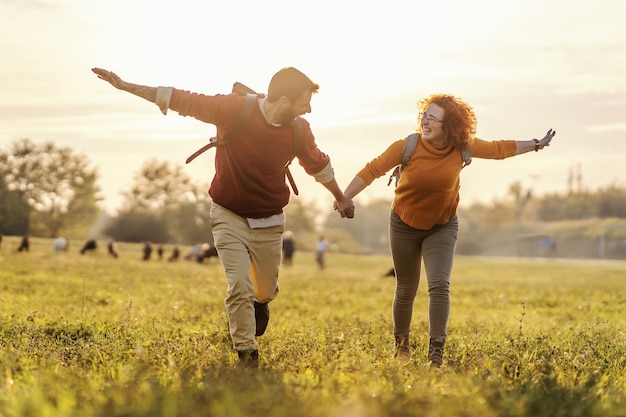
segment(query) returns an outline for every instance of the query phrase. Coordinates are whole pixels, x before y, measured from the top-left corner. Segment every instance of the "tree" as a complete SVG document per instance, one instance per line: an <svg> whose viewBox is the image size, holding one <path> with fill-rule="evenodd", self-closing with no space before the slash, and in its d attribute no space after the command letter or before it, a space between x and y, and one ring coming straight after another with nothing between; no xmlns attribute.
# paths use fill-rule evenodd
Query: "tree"
<svg viewBox="0 0 626 417"><path fill-rule="evenodd" d="M610 186L599 190L598 195L598 216L602 218L615 217L626 218L626 189L625 189L617 184L613 184Z"/></svg>
<svg viewBox="0 0 626 417"><path fill-rule="evenodd" d="M207 191L208 186L195 184L185 172L182 166L153 158L146 161L135 176L129 191L123 193L124 199L120 213L105 226L104 233L114 239L137 242L148 241L159 243L177 242L182 243L212 242L210 231L210 201Z"/></svg>
<svg viewBox="0 0 626 417"><path fill-rule="evenodd" d="M159 211L174 209L185 203L197 201L198 195L198 188L184 171L183 166L176 164L172 164L167 161L160 161L153 158L146 161L134 177L133 183L129 191L123 193L125 202L124 209L135 209L139 208Z"/></svg>
<svg viewBox="0 0 626 417"><path fill-rule="evenodd" d="M86 156L75 152L70 147L60 147L51 142L37 144L28 139L21 139L12 143L8 152L0 152L0 176L4 179L10 198L11 208L19 207L25 212L21 214L27 219L21 234L31 234L49 237L58 237L61 230L69 228L78 229L90 227L99 215L99 210L97 206L99 188L96 184L98 177L97 170L91 166Z"/></svg>
<svg viewBox="0 0 626 417"><path fill-rule="evenodd" d="M312 203L309 207L305 207L301 199L292 197L289 203L285 208L286 226L286 230L289 230L297 234L313 232L315 228L314 214L315 207Z"/></svg>
<svg viewBox="0 0 626 417"><path fill-rule="evenodd" d="M166 224L157 212L137 209L131 210L122 213L111 220L103 229L104 234L118 241L131 242L142 242L147 241L161 243L167 242L170 238Z"/></svg>
<svg viewBox="0 0 626 417"><path fill-rule="evenodd" d="M513 183L509 186L508 193L513 199L513 203L515 210L515 218L518 223L522 217L525 208L532 197L531 190L524 191L522 186L519 181Z"/></svg>
<svg viewBox="0 0 626 417"><path fill-rule="evenodd" d="M11 235L23 235L28 233L28 219L29 207L24 201L20 200L18 192L9 190L4 178L0 178L0 234Z"/></svg>
<svg viewBox="0 0 626 417"><path fill-rule="evenodd" d="M210 213L211 201L206 190L197 194L198 199L194 202L186 202L182 204L168 216L173 227L170 230L170 241L193 244L202 242L212 244L213 240L210 223Z"/></svg>
<svg viewBox="0 0 626 417"><path fill-rule="evenodd" d="M324 228L344 230L366 250L378 253L389 253L389 248L388 237L389 217L391 209L391 201L386 199L378 199L367 204L357 205L354 219L346 219L342 218L335 212L329 212L324 223Z"/></svg>

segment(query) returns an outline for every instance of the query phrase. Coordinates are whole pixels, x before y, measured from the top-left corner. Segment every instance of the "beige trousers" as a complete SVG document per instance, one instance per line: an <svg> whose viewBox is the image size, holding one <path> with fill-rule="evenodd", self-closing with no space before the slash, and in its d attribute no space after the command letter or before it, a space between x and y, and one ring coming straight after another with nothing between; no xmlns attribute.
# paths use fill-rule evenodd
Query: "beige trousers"
<svg viewBox="0 0 626 417"><path fill-rule="evenodd" d="M224 269L228 284L225 305L228 317L230 334L235 350L258 349L255 339L256 324L254 310L254 300L263 303L269 302L277 296L279 291L278 276L281 259L284 225L256 229L250 228L246 219L213 202L211 209L211 225L215 246Z"/></svg>

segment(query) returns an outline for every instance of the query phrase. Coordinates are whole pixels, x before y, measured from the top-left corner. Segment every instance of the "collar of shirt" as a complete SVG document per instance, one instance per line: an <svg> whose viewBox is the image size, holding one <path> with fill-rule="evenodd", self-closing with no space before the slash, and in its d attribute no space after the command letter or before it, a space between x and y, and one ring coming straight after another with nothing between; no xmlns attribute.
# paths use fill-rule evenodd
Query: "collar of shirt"
<svg viewBox="0 0 626 417"><path fill-rule="evenodd" d="M258 102L259 108L262 114L268 123L275 127L280 127L283 125L280 123L271 123L265 111L264 106L264 105L266 101L266 97L265 97L258 99Z"/></svg>

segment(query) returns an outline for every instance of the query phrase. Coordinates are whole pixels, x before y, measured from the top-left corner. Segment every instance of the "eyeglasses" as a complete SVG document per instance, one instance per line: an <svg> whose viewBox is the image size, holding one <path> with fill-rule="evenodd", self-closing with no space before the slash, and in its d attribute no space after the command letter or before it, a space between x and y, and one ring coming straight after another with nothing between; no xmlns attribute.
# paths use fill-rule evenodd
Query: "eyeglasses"
<svg viewBox="0 0 626 417"><path fill-rule="evenodd" d="M422 122L426 121L429 123L440 122L441 124L444 120L437 119L437 118L424 112L420 112L418 116Z"/></svg>

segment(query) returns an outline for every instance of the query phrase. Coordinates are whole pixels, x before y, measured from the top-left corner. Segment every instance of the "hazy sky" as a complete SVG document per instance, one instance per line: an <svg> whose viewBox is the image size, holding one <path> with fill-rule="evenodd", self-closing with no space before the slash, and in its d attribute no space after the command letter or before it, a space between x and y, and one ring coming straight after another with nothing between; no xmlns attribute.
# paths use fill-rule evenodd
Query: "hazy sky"
<svg viewBox="0 0 626 417"><path fill-rule="evenodd" d="M626 2L622 0L577 1L569 0L390 1L371 3L353 0L314 1L274 0L180 0L176 2L117 0L98 2L79 0L0 0L0 148L6 149L13 140L26 137L38 142L51 140L85 154L99 170L106 208L113 209L120 204L120 191L131 184L134 175L149 157L184 165L185 158L214 134L214 127L172 112L163 117L155 105L109 86L89 71L94 65L112 70L128 81L152 86L165 85L211 94L229 92L234 80L265 92L271 75L284 66L296 66L322 86L312 102L313 112L308 116L320 148L331 156L340 187L344 188L357 171L394 141L414 131L417 101L430 93L443 92L458 95L473 106L478 116L478 137L489 140L541 138L550 127L558 131L551 148L503 161L476 160L462 172L462 204L504 197L510 184L518 181L540 193L565 191L571 170L580 165L584 185L594 188L624 183L626 115ZM331 206L330 194L296 166L292 169L304 200ZM207 153L185 168L195 180L209 182L213 174L213 154ZM360 195L366 199L393 196L384 179L379 179Z"/></svg>

